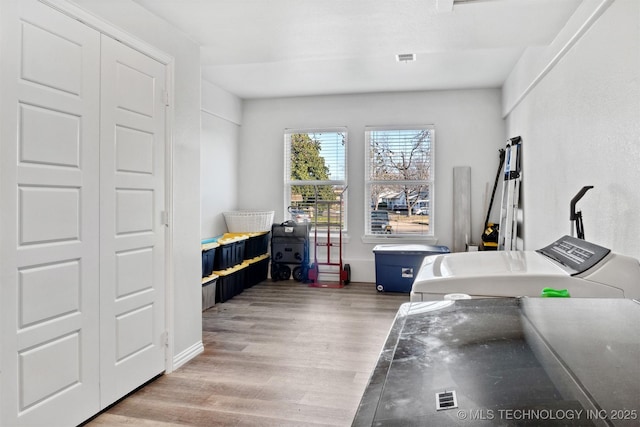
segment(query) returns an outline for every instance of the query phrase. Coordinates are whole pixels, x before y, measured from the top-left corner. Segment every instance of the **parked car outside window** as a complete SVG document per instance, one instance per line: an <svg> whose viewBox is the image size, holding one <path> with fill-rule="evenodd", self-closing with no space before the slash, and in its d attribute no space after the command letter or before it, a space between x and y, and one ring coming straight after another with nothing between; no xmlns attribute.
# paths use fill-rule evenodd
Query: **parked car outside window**
<svg viewBox="0 0 640 427"><path fill-rule="evenodd" d="M374 234L390 234L392 230L390 223L389 217L389 213L386 211L381 211L375 210L371 212L371 232Z"/></svg>
<svg viewBox="0 0 640 427"><path fill-rule="evenodd" d="M311 222L310 215L302 209L300 209L289 207L289 209L288 210L291 216L291 219L297 223L307 223Z"/></svg>

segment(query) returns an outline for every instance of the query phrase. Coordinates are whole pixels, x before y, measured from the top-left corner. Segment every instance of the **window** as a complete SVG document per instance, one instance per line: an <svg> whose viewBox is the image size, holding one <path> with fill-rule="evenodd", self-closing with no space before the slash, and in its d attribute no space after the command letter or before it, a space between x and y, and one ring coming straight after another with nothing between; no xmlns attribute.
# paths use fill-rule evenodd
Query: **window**
<svg viewBox="0 0 640 427"><path fill-rule="evenodd" d="M298 222L309 222L313 225L317 225L325 230L337 231L340 225L345 232L346 204L344 198L344 192L346 188L346 168L347 136L346 128L334 128L318 130L285 130L285 207L291 216L286 219L292 219Z"/></svg>
<svg viewBox="0 0 640 427"><path fill-rule="evenodd" d="M367 127L365 133L366 149L365 186L365 235L372 236L392 235L407 236L433 236L433 178L434 126L414 126L412 127Z"/></svg>

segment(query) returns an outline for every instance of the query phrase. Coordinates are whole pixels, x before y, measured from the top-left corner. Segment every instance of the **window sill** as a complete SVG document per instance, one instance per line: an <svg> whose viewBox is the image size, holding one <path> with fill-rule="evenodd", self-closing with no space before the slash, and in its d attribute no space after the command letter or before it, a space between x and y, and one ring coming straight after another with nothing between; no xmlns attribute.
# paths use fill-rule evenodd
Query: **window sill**
<svg viewBox="0 0 640 427"><path fill-rule="evenodd" d="M417 236L395 235L388 234L386 235L381 235L377 236L371 235L365 235L361 237L361 242L368 244L375 244L398 243L436 245L439 239L435 236Z"/></svg>

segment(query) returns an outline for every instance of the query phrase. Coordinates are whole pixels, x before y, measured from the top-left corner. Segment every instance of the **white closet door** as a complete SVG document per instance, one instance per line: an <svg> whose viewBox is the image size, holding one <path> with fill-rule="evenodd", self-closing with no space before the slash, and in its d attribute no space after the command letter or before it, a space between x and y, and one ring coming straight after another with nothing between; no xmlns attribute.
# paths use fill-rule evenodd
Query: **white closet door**
<svg viewBox="0 0 640 427"><path fill-rule="evenodd" d="M13 2L19 10L2 11L21 18L10 22L11 27L3 30L7 49L3 51L2 135L0 152L1 188L1 286L0 409L2 425L76 425L99 410L99 339L98 335L99 305L99 183L96 171L99 166L99 59L100 37L98 32L33 0Z"/></svg>
<svg viewBox="0 0 640 427"><path fill-rule="evenodd" d="M102 39L101 132L100 202L101 206L101 274L101 405L105 407L163 371L165 357L164 332L165 294L164 262L165 228L162 219L165 202L165 71L164 65L104 35Z"/></svg>

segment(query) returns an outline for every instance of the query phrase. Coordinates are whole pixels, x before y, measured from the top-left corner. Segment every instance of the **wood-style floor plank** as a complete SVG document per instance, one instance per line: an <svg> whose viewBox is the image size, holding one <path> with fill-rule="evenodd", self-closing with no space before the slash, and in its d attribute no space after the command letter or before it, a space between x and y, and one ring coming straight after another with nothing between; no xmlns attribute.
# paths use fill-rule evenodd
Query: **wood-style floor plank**
<svg viewBox="0 0 640 427"><path fill-rule="evenodd" d="M87 426L253 426L346 426L350 425L399 305L409 300L408 294L378 293L373 284L354 283L339 289L309 287L292 280L280 282L264 281L228 301L203 312L203 334L204 352L171 374L164 375L119 402L89 422Z"/></svg>

